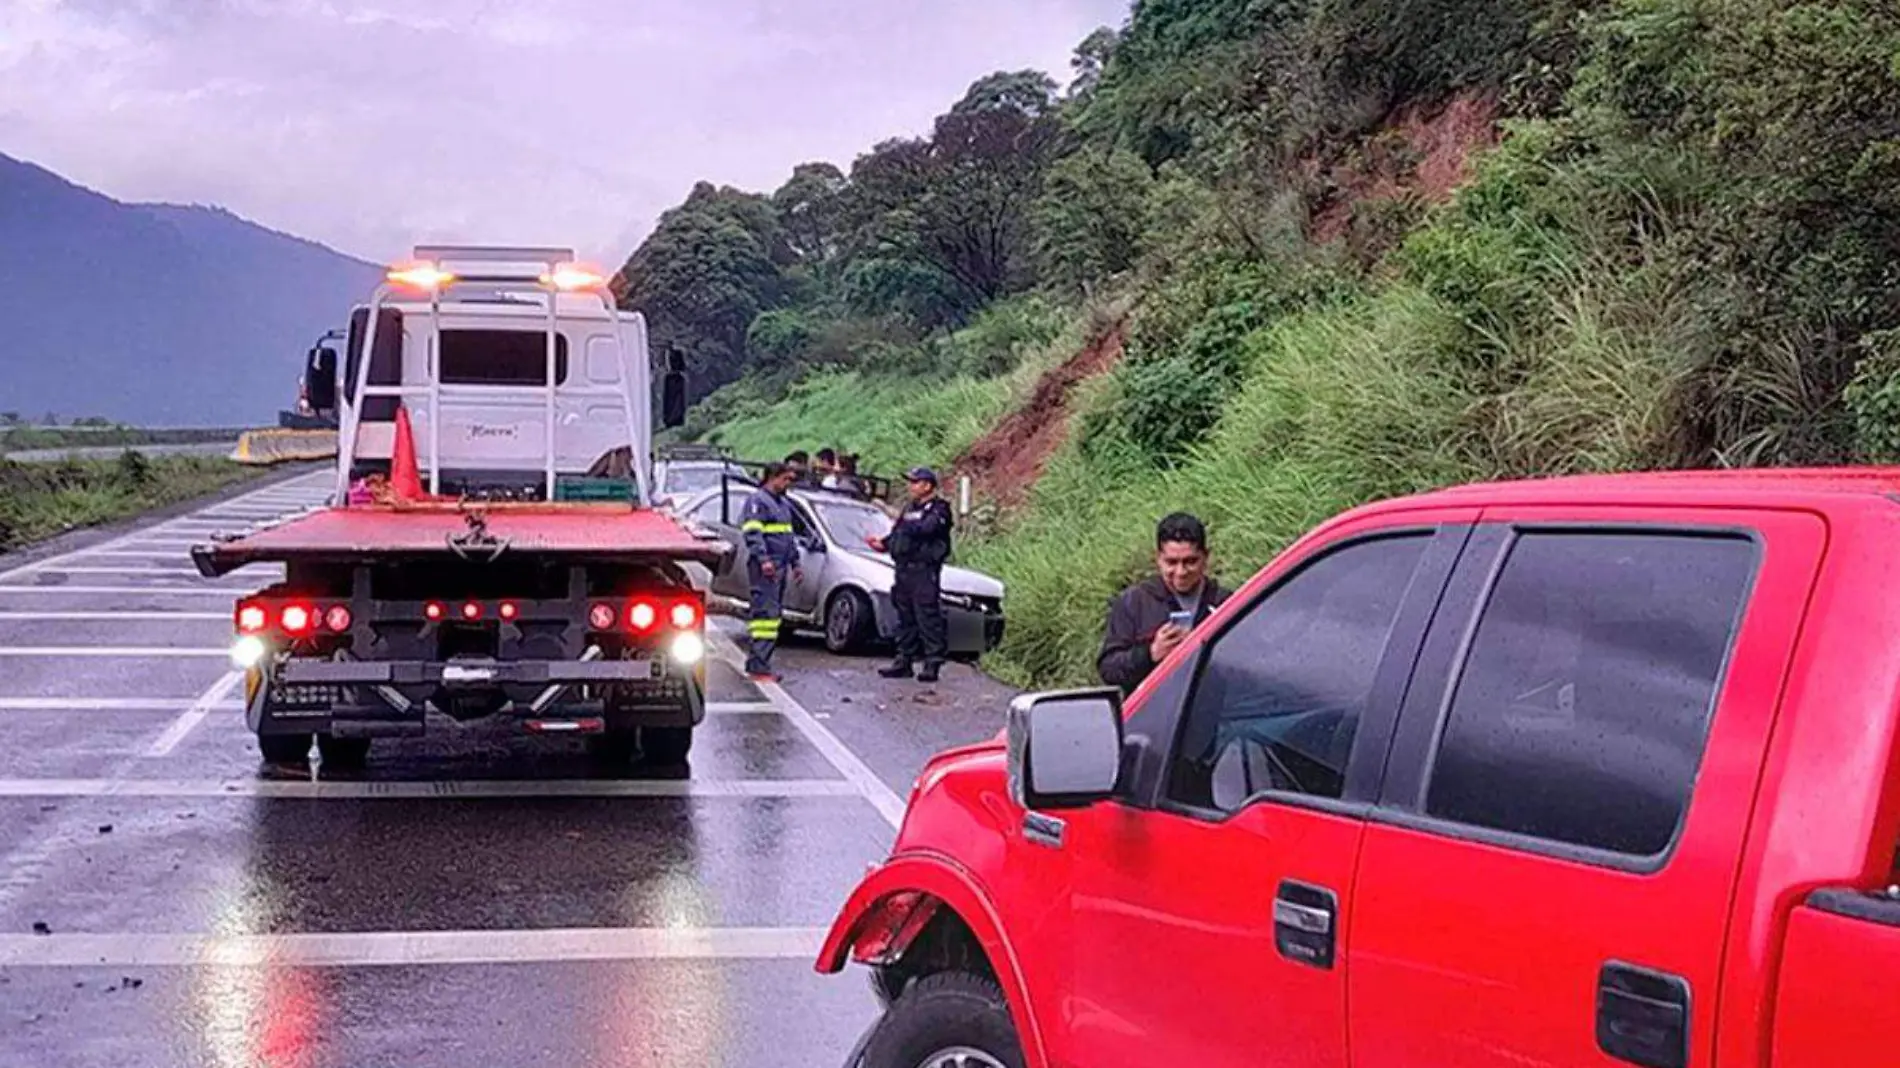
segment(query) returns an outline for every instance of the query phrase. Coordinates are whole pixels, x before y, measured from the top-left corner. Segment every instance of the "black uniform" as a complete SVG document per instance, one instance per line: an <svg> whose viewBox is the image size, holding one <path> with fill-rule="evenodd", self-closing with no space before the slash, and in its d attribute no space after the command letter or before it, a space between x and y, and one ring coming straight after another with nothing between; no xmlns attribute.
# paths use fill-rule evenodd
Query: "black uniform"
<svg viewBox="0 0 1900 1068"><path fill-rule="evenodd" d="M896 567L892 597L897 616L897 665L906 667L921 656L928 674L948 656L947 623L941 600L941 570L949 555L952 514L949 504L938 496L909 505L896 522L885 543Z"/></svg>

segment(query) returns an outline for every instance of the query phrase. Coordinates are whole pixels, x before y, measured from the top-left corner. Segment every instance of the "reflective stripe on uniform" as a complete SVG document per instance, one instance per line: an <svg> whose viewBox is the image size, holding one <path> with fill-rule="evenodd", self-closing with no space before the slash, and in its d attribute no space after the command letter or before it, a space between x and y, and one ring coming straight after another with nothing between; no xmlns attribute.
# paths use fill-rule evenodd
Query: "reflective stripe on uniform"
<svg viewBox="0 0 1900 1068"><path fill-rule="evenodd" d="M747 621L748 633L753 637L774 638L780 633L782 621L778 619L756 619Z"/></svg>
<svg viewBox="0 0 1900 1068"><path fill-rule="evenodd" d="M774 522L769 523L757 520L748 520L741 524L741 532L757 532L765 534L791 534L795 532L793 524Z"/></svg>

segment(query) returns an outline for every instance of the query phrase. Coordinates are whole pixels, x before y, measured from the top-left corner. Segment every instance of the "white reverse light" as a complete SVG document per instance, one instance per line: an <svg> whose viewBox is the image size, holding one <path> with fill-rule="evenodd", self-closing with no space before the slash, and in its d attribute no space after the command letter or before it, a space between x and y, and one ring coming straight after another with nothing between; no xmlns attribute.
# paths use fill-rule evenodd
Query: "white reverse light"
<svg viewBox="0 0 1900 1068"><path fill-rule="evenodd" d="M238 668L248 670L259 664L268 652L268 648L262 639L254 635L244 635L237 640L231 650L231 660Z"/></svg>
<svg viewBox="0 0 1900 1068"><path fill-rule="evenodd" d="M690 665L698 663L703 657L705 653L704 641L699 634L690 632L677 635L671 644L671 656L680 663Z"/></svg>

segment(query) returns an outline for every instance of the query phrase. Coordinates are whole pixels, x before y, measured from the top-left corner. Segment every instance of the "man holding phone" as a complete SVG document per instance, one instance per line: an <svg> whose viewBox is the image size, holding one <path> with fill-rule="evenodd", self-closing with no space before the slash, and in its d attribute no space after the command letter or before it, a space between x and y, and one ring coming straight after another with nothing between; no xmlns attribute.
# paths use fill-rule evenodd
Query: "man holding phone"
<svg viewBox="0 0 1900 1068"><path fill-rule="evenodd" d="M1156 531L1156 574L1122 592L1110 603L1104 640L1098 659L1098 672L1105 683L1131 693L1187 636L1190 631L1226 600L1230 593L1207 576L1209 556L1204 525L1193 515L1174 513L1161 520Z"/></svg>

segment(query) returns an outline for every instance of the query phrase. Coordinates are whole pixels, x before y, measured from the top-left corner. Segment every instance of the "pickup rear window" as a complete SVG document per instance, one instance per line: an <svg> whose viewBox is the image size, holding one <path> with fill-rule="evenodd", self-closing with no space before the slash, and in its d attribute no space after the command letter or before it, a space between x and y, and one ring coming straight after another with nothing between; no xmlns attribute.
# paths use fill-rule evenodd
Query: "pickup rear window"
<svg viewBox="0 0 1900 1068"><path fill-rule="evenodd" d="M510 386L544 386L546 382L546 332L532 331L446 329L440 334L440 381L445 385ZM556 334L556 385L565 383L568 375L568 343L565 335Z"/></svg>
<svg viewBox="0 0 1900 1068"><path fill-rule="evenodd" d="M1605 532L1527 532L1516 539L1490 593L1452 698L1427 789L1426 814L1468 825L1637 857L1666 853L1676 834L1702 757L1717 691L1756 565L1756 544L1740 536Z"/></svg>

